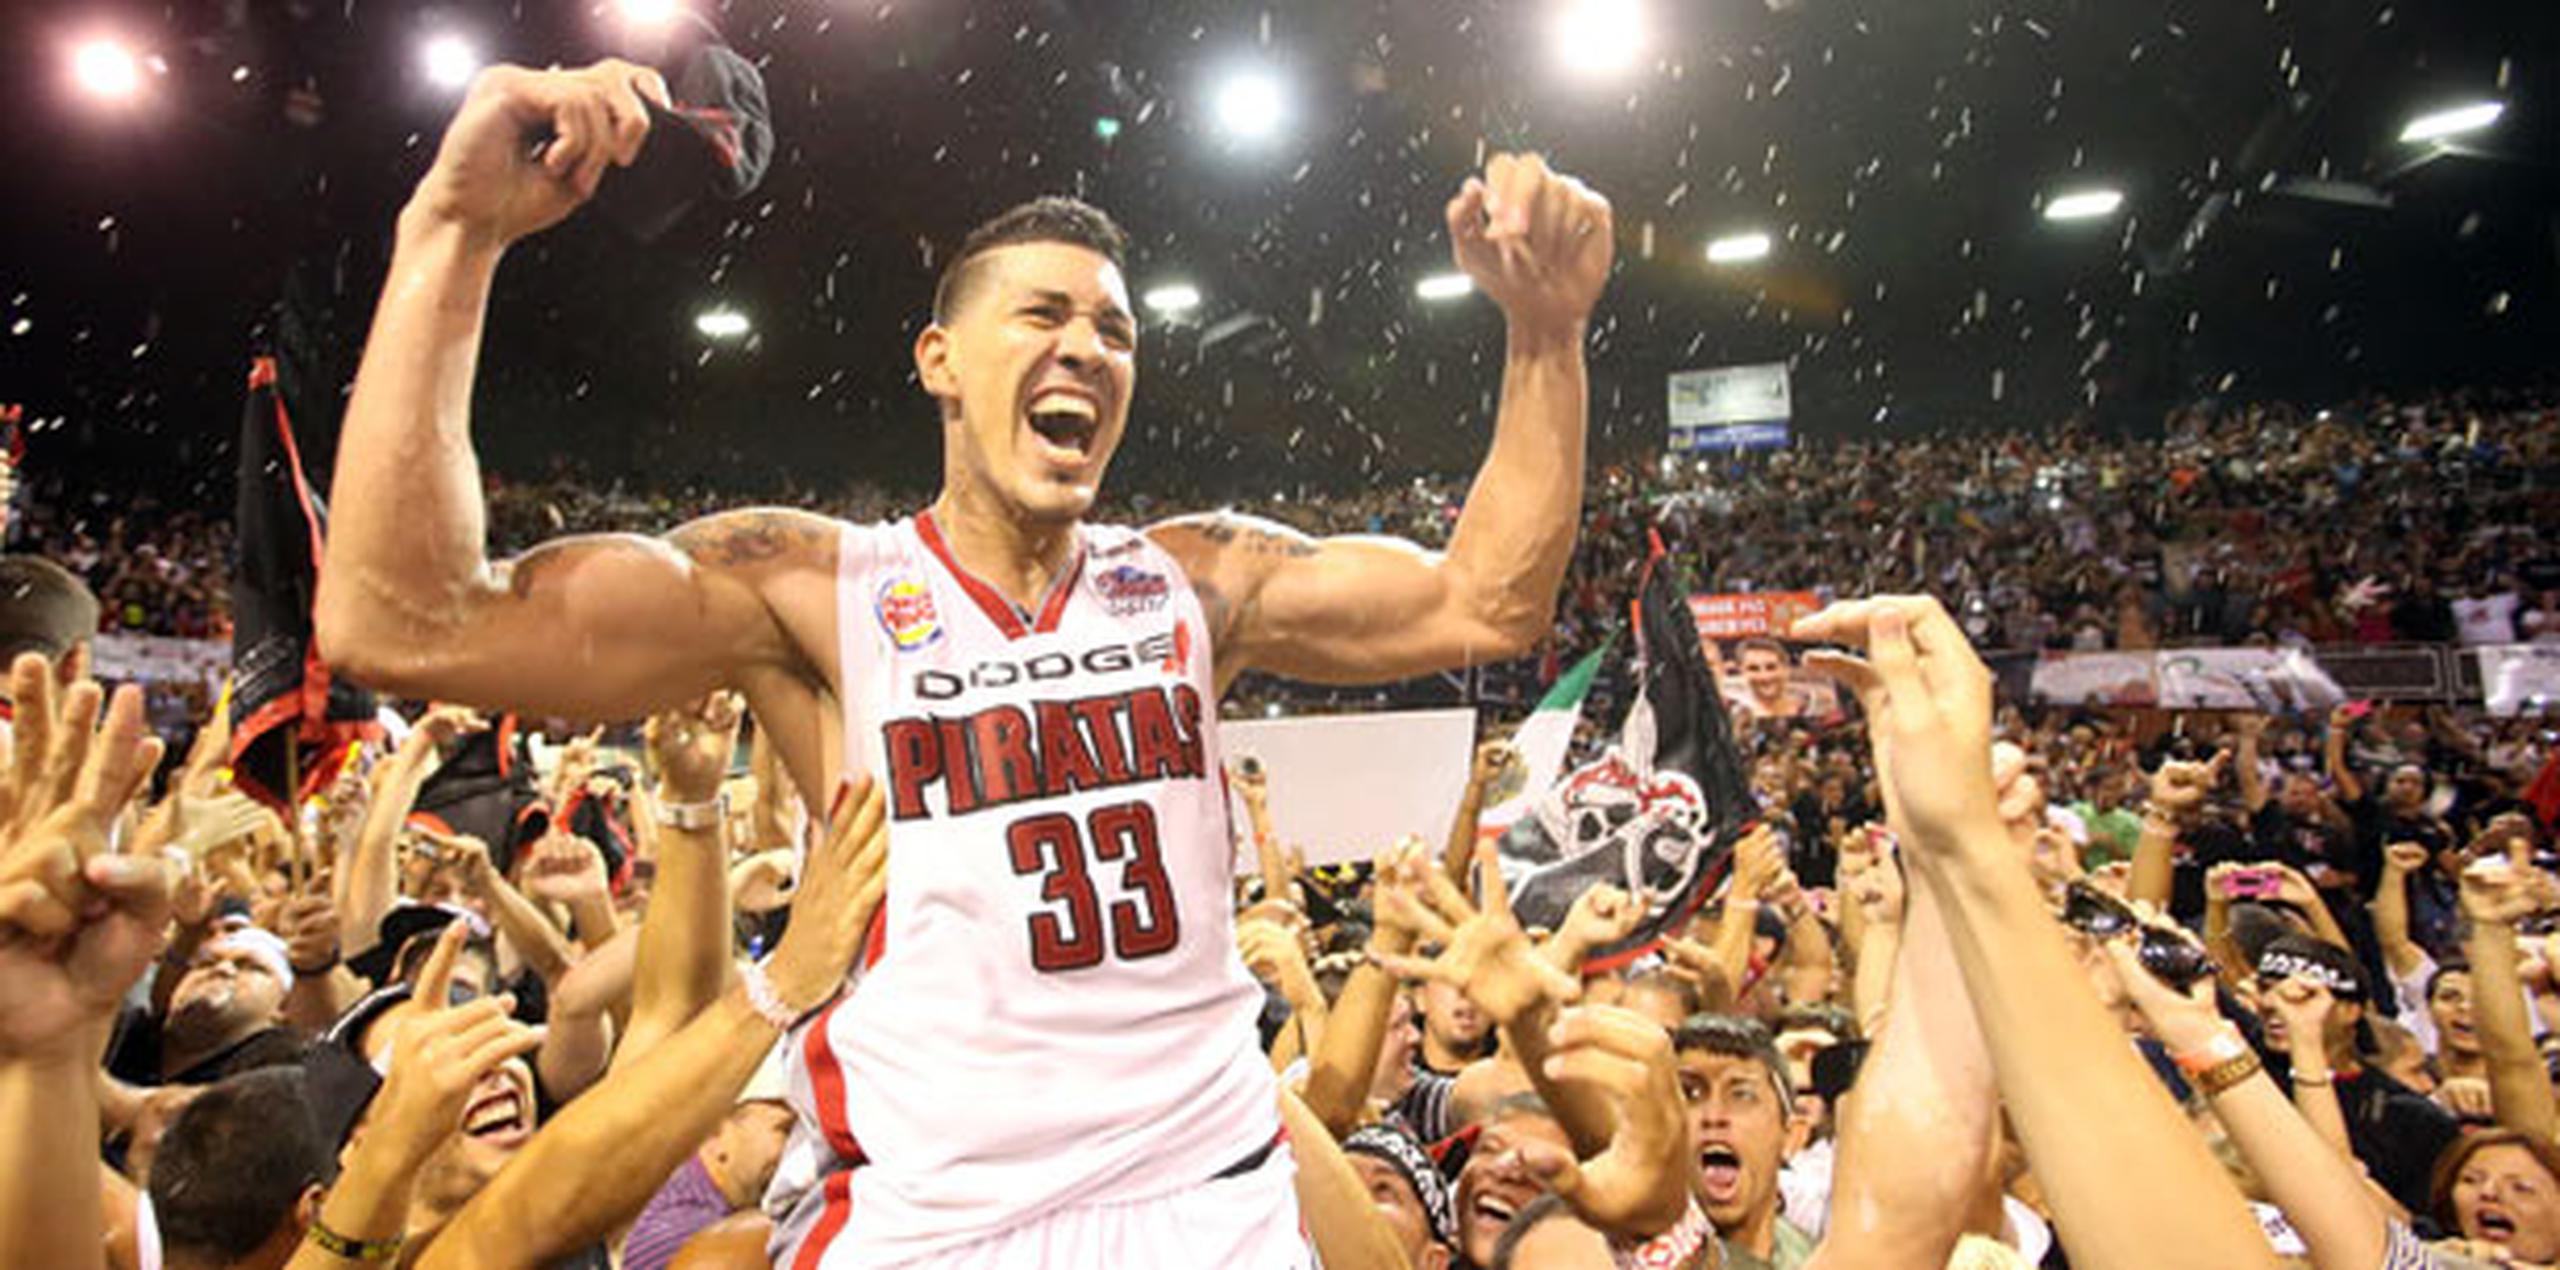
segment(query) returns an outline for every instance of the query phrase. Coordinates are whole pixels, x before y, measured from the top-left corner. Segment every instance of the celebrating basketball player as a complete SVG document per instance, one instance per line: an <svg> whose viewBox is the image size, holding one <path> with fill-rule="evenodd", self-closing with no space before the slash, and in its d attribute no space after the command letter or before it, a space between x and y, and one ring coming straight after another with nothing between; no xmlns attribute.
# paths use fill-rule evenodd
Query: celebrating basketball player
<svg viewBox="0 0 2560 1270"><path fill-rule="evenodd" d="M1128 422L1139 342L1116 225L1084 203L1044 198L976 229L945 266L913 364L939 415L945 483L931 507L893 525L856 525L777 508L718 513L666 535L562 538L509 562L489 561L468 409L491 280L508 246L567 217L644 141L654 74L611 62L575 71L490 70L474 86L400 220L393 262L345 421L318 621L325 656L348 675L400 694L585 718L628 718L729 685L744 691L804 791L868 779L882 785L892 829L883 941L850 993L773 1005L813 1015L796 1035L792 1097L802 1125L777 1180L777 1265L1307 1266L1255 1019L1260 1000L1230 941L1230 851L1214 722L1219 693L1247 668L1329 683L1370 683L1523 654L1546 630L1575 535L1584 460L1586 322L1613 264L1610 206L1534 156L1498 156L1446 206L1456 261L1508 320L1501 402L1491 445L1445 554L1371 538L1319 540L1246 518L1210 514L1130 530L1082 523Z"/></svg>

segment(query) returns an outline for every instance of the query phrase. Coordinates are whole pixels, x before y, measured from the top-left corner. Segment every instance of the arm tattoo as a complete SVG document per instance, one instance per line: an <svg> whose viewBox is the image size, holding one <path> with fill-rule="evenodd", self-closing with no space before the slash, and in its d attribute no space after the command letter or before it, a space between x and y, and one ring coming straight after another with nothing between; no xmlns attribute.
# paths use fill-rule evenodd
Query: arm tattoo
<svg viewBox="0 0 2560 1270"><path fill-rule="evenodd" d="M761 564L796 553L821 543L827 530L798 515L750 510L680 527L669 535L669 542L702 564L718 567L737 567Z"/></svg>
<svg viewBox="0 0 2560 1270"><path fill-rule="evenodd" d="M1232 545L1248 552L1298 558L1312 557L1320 551L1319 544L1304 535L1292 531L1284 532L1244 526L1232 517L1220 515L1201 523L1197 530L1205 540L1224 546Z"/></svg>

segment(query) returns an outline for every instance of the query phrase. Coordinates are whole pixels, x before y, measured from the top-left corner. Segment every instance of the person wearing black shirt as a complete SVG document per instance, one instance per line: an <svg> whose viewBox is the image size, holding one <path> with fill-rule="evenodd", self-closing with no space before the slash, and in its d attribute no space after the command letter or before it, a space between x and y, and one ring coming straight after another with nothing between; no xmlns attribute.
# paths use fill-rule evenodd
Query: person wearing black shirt
<svg viewBox="0 0 2560 1270"><path fill-rule="evenodd" d="M2380 1186L2410 1212L2427 1212L2433 1166L2444 1147L2459 1137L2458 1123L2449 1112L2377 1069L2366 1065L2363 1022L2368 992L2358 960L2346 950L2307 936L2289 935L2270 942L2259 956L2257 974L2262 996L2287 979L2299 976L2328 989L2335 1001L2320 1037L2355 1157ZM2291 1079L2290 1055L2295 1045L2313 1043L2310 1038L2291 1038L2279 1027L2269 1027L2263 1035L2270 1062Z"/></svg>

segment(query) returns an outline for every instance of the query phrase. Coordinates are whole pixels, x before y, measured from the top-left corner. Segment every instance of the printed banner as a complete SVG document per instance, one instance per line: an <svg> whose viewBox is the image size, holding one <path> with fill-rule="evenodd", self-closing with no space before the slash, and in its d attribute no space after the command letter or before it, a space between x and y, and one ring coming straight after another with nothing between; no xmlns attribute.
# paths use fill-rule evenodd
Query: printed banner
<svg viewBox="0 0 2560 1270"><path fill-rule="evenodd" d="M2156 656L2160 706L2169 708L2254 710L2272 714L2319 712L2346 701L2347 695L2307 651L2296 648L2209 648L2162 650Z"/></svg>
<svg viewBox="0 0 2560 1270"><path fill-rule="evenodd" d="M2147 652L2048 652L2037 658L2032 673L2030 693L2036 701L2059 704L2154 706L2160 701L2154 654Z"/></svg>
<svg viewBox="0 0 2560 1270"><path fill-rule="evenodd" d="M183 681L217 685L230 668L231 645L228 641L120 634L100 634L91 641L94 675L104 681L152 683Z"/></svg>
<svg viewBox="0 0 2560 1270"><path fill-rule="evenodd" d="M1842 717L1838 686L1832 681L1803 668L1800 663L1802 646L1784 638L1795 620L1823 607L1815 591L1690 595L1686 601L1708 658L1715 670L1722 697L1738 723L1787 718L1827 724Z"/></svg>
<svg viewBox="0 0 2560 1270"><path fill-rule="evenodd" d="M1788 365L1780 362L1672 373L1668 378L1668 449L1675 453L1695 450L1780 447L1787 444L1792 407Z"/></svg>
<svg viewBox="0 0 2560 1270"><path fill-rule="evenodd" d="M1260 761L1267 774L1275 831L1282 843L1302 849L1310 866L1369 859L1407 834L1418 835L1439 850L1466 786L1475 742L1476 714L1469 708L1443 710L1220 722L1220 745L1229 764L1249 754ZM1249 828L1241 803L1231 798L1231 813L1241 840ZM1249 845L1239 854L1238 873L1252 872L1255 863Z"/></svg>
<svg viewBox="0 0 2560 1270"><path fill-rule="evenodd" d="M2505 717L2545 711L2560 703L2560 643L2486 645L2473 650L2479 659L2483 696L2492 715Z"/></svg>

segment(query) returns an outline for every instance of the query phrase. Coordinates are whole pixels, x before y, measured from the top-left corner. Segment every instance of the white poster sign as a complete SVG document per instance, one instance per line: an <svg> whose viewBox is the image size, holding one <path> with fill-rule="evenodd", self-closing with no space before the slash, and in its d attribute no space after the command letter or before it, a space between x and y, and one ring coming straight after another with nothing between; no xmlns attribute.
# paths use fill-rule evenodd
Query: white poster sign
<svg viewBox="0 0 2560 1270"><path fill-rule="evenodd" d="M2044 653L2032 670L2031 693L2034 699L2045 703L2132 706L2151 706L2159 700L2154 657L2148 652Z"/></svg>
<svg viewBox="0 0 2560 1270"><path fill-rule="evenodd" d="M2198 648L2158 652L2159 705L2170 708L2245 710L2278 713L2323 711L2346 700L2346 695L2309 653L2297 648Z"/></svg>
<svg viewBox="0 0 2560 1270"><path fill-rule="evenodd" d="M1778 362L1673 373L1668 377L1670 449L1676 453L1695 449L1754 448L1785 445L1792 412L1790 375L1786 363Z"/></svg>
<svg viewBox="0 0 2560 1270"><path fill-rule="evenodd" d="M1301 848L1311 866L1368 859L1406 834L1418 835L1439 848L1465 787L1475 740L1475 712L1460 708L1444 710L1221 722L1219 742L1230 765L1249 754L1261 762L1267 774L1275 831L1283 844ZM1230 810L1241 836L1247 825L1242 805L1231 797ZM1249 849L1241 853L1240 870L1253 868Z"/></svg>
<svg viewBox="0 0 2560 1270"><path fill-rule="evenodd" d="M2494 645L2477 648L2484 698L2491 713L2501 717L2540 712L2560 704L2560 643Z"/></svg>

